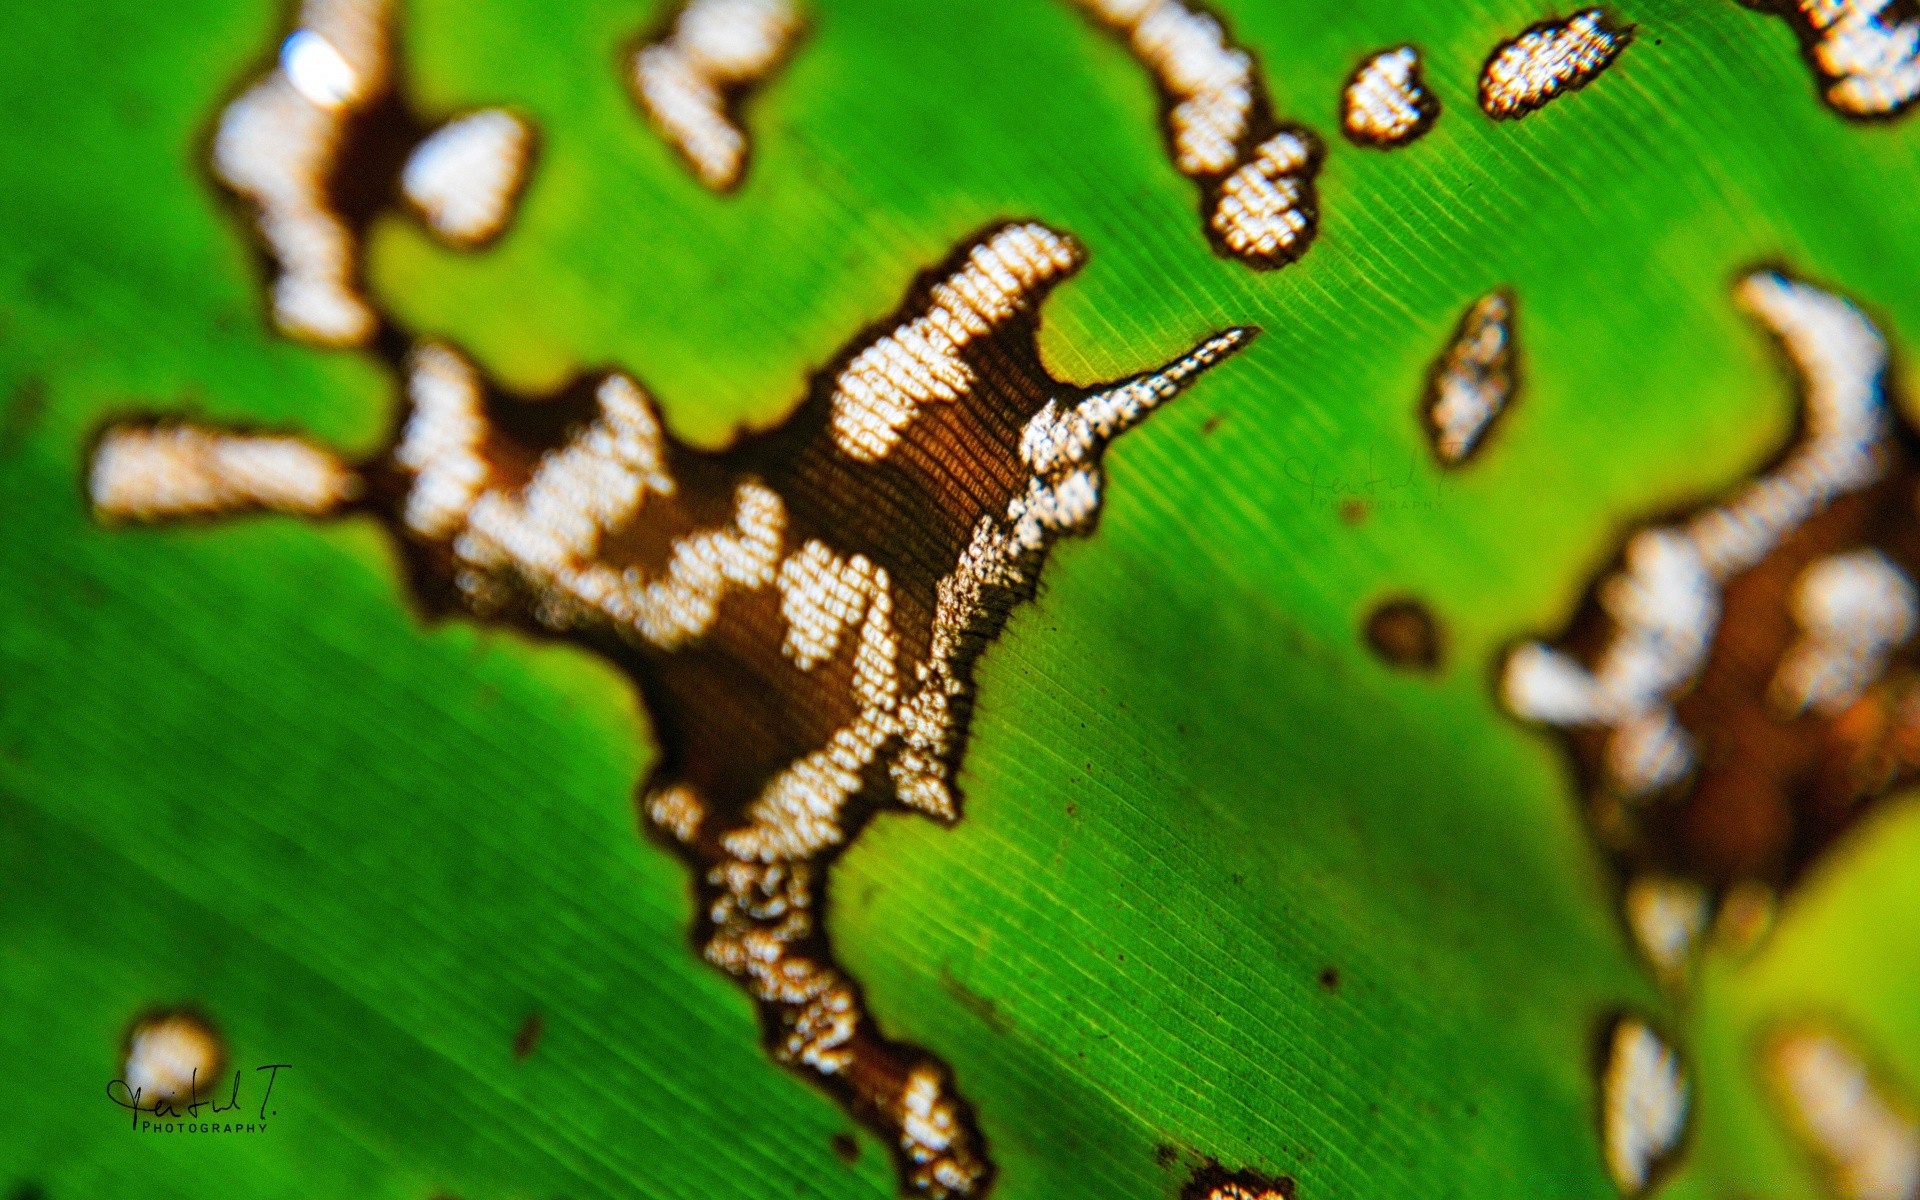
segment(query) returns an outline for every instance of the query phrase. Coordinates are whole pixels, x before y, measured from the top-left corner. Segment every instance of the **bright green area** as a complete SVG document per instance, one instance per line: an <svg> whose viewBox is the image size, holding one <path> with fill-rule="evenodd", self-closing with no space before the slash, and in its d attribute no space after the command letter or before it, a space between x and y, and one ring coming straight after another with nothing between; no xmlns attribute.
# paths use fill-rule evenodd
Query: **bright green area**
<svg viewBox="0 0 1920 1200"><path fill-rule="evenodd" d="M1780 939L1749 967L1714 961L1687 1004L1663 1002L1628 953L1552 743L1499 715L1487 685L1500 647L1556 624L1626 521L1739 478L1791 427L1789 381L1728 294L1739 269L1773 259L1850 291L1908 336L1920 329L1914 126L1848 127L1819 107L1786 25L1725 0L1633 0L1637 41L1597 84L1517 124L1493 125L1471 101L1487 49L1547 11L1525 3L1222 3L1286 112L1329 138L1320 242L1300 265L1257 275L1207 252L1191 186L1169 168L1140 70L1058 0L992 6L823 1L799 55L749 108L755 159L737 195L704 193L637 115L618 78L617 47L657 14L635 3L420 0L405 31L415 97L432 113L507 101L539 123L543 149L517 225L494 251L460 256L395 219L372 239L373 286L419 332L453 338L515 384L548 387L582 364L635 370L690 438L777 419L815 367L894 303L909 277L989 220L1029 214L1080 237L1092 260L1047 306L1046 348L1061 374L1108 378L1166 358L1209 329L1255 322L1266 336L1114 452L1100 533L1060 549L1041 596L986 659L962 824L883 818L836 871L832 931L885 1028L941 1052L978 1108L1009 1198L1169 1196L1199 1157L1290 1173L1314 1196L1603 1197L1590 1052L1606 1013L1631 1005L1679 1031L1702 1073L1694 1154L1676 1194L1804 1196L1814 1184L1758 1089L1753 1030L1829 1004L1912 1080L1914 992L1912 837L1878 828L1784 919ZM746 1001L688 950L683 869L635 834L629 794L647 753L630 697L603 668L575 654L412 618L375 532L273 520L168 532L93 529L77 484L86 436L128 407L289 426L365 449L392 421L390 384L361 358L302 350L265 334L248 244L200 172L211 114L275 39L275 12L203 0L182 10L23 10L0 86L15 143L0 167L0 384L13 399L0 448L0 947L0 1056L43 1087L0 1136L0 1188L33 1181L55 1196L197 1188L211 1177L231 1195L874 1195L893 1185L872 1138L851 1171L827 1150L846 1118L762 1056ZM282 1122L261 1139L162 1142L129 1134L101 1094L124 1023L142 1006L189 997L223 1021L241 1061L293 1061ZM1518 292L1526 391L1477 463L1440 485L1412 415L1425 367L1468 302L1500 283ZM1447 112L1427 139L1394 154L1357 150L1333 136L1338 87L1362 53L1414 40ZM1428 600L1449 631L1448 669L1432 681L1389 673L1357 643L1366 606L1390 591ZM1325 487L1407 472L1358 525L1342 521ZM520 1018L541 1010L549 1032L526 1063L507 1053Z"/></svg>

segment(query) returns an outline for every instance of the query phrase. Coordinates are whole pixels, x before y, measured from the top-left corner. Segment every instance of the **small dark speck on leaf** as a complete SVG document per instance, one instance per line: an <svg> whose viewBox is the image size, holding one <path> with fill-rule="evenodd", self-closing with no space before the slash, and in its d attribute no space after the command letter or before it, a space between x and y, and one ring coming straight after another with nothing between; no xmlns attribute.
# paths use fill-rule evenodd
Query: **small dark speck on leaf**
<svg viewBox="0 0 1920 1200"><path fill-rule="evenodd" d="M832 1152L843 1163L851 1167L858 1162L860 1155L859 1143L851 1133L839 1132L831 1136L829 1143Z"/></svg>
<svg viewBox="0 0 1920 1200"><path fill-rule="evenodd" d="M1437 620L1425 604L1412 598L1398 598L1381 602L1367 617L1364 626L1365 640L1378 656L1391 666L1404 670L1433 671L1440 666L1442 655L1442 635Z"/></svg>
<svg viewBox="0 0 1920 1200"><path fill-rule="evenodd" d="M535 1051L544 1031L544 1020L537 1011L527 1016L516 1032L512 1045L512 1052L515 1060L525 1060Z"/></svg>
<svg viewBox="0 0 1920 1200"><path fill-rule="evenodd" d="M1348 525L1353 526L1358 525L1365 521L1370 511L1369 507L1365 501L1357 498L1352 498L1343 502L1339 509L1339 515L1342 521Z"/></svg>
<svg viewBox="0 0 1920 1200"><path fill-rule="evenodd" d="M1216 413L1205 420L1201 427L1201 434L1208 437L1215 432L1224 419L1224 414Z"/></svg>
<svg viewBox="0 0 1920 1200"><path fill-rule="evenodd" d="M1078 811L1077 804L1069 801L1065 806L1066 815L1070 817L1077 816Z"/></svg>
<svg viewBox="0 0 1920 1200"><path fill-rule="evenodd" d="M1327 991L1336 991L1340 984L1340 976L1336 967L1326 966L1319 972L1318 981L1320 986Z"/></svg>
<svg viewBox="0 0 1920 1200"><path fill-rule="evenodd" d="M1179 1153L1177 1148L1170 1143L1159 1143L1154 1150L1154 1156L1156 1164L1163 1168L1170 1166L1178 1159Z"/></svg>

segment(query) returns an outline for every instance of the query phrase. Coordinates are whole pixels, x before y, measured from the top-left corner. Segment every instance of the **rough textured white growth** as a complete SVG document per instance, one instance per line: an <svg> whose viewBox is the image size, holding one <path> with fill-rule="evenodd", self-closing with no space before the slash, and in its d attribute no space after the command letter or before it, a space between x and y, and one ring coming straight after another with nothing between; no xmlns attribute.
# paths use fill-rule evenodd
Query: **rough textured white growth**
<svg viewBox="0 0 1920 1200"><path fill-rule="evenodd" d="M880 338L857 355L836 380L832 402L832 432L838 449L863 463L883 459L926 403L956 401L970 390L974 377L958 353L971 342L986 335L1027 304L1039 286L1080 264L1081 252L1072 241L1034 222L1005 227L972 250L964 267L933 288L930 311Z"/></svg>
<svg viewBox="0 0 1920 1200"><path fill-rule="evenodd" d="M1630 881L1625 892L1625 910L1628 923L1643 953L1665 980L1677 981L1683 978L1707 921L1710 908L1708 895L1700 885L1686 880L1642 875Z"/></svg>
<svg viewBox="0 0 1920 1200"><path fill-rule="evenodd" d="M1899 1110L1876 1086L1860 1057L1830 1033L1810 1030L1793 1032L1776 1043L1770 1060L1787 1109L1827 1165L1842 1200L1911 1200L1920 1194L1920 1127L1912 1116Z"/></svg>
<svg viewBox="0 0 1920 1200"><path fill-rule="evenodd" d="M1609 27L1600 9L1587 9L1565 22L1544 23L1501 47L1485 66L1479 86L1482 109L1495 119L1519 117L1538 108L1570 89L1579 88L1608 65L1627 44L1627 34Z"/></svg>
<svg viewBox="0 0 1920 1200"><path fill-rule="evenodd" d="M1230 170L1237 160L1253 106L1254 84L1251 59L1243 50L1227 45L1223 29L1212 16L1191 10L1177 0L1080 0L1082 7L1108 26L1127 36L1136 57L1155 77L1174 102L1169 119L1177 169L1190 176L1216 175Z"/></svg>
<svg viewBox="0 0 1920 1200"><path fill-rule="evenodd" d="M1787 534L1835 498L1873 483L1884 472L1886 343L1870 321L1849 301L1773 272L1759 272L1741 281L1736 298L1778 335L1803 383L1806 432L1781 465L1721 505L1703 511L1684 525L1643 531L1629 542L1623 569L1602 582L1599 598L1617 628L1591 673L1561 652L1539 645L1523 646L1508 659L1503 678L1503 695L1515 714L1551 724L1611 726L1606 757L1613 784L1627 797L1645 794L1683 778L1694 758L1689 739L1673 718L1671 700L1703 668L1720 620L1722 588L1728 579L1760 562ZM1899 608L1900 591L1883 572L1872 572L1870 585L1848 592L1889 611ZM1789 705L1807 695L1797 666L1777 693ZM1866 577L1842 571L1842 582Z"/></svg>
<svg viewBox="0 0 1920 1200"><path fill-rule="evenodd" d="M201 1020L187 1013L171 1012L141 1020L131 1034L123 1081L142 1107L150 1107L157 1101L179 1102L176 1106L184 1109L196 1092L202 1098L212 1097L216 1085L215 1074L223 1068L224 1050L216 1034Z"/></svg>
<svg viewBox="0 0 1920 1200"><path fill-rule="evenodd" d="M419 345L408 358L407 385L411 411L395 453L396 462L414 475L402 517L410 530L431 540L450 536L464 524L469 511L488 481L490 469L482 454L488 433L480 380L472 365L456 352L436 343Z"/></svg>
<svg viewBox="0 0 1920 1200"><path fill-rule="evenodd" d="M1790 607L1803 633L1781 660L1770 689L1770 698L1784 713L1793 714L1812 708L1831 717L1850 705L1884 673L1891 651L1911 638L1920 615L1920 600L1910 579L1878 550L1867 549L1828 556L1809 566L1797 580Z"/></svg>
<svg viewBox="0 0 1920 1200"><path fill-rule="evenodd" d="M705 817L705 806L696 792L686 785L672 785L655 790L648 795L645 804L649 819L656 825L666 830L682 843L691 843L697 835Z"/></svg>
<svg viewBox="0 0 1920 1200"><path fill-rule="evenodd" d="M1366 61L1343 92L1343 127L1350 136L1373 145L1392 146L1408 144L1424 132L1432 104L1419 78L1419 54L1413 46L1405 45L1377 53Z"/></svg>
<svg viewBox="0 0 1920 1200"><path fill-rule="evenodd" d="M1511 362L1511 304L1505 295L1496 291L1480 298L1470 307L1453 342L1441 358L1433 383L1429 417L1438 456L1449 465L1461 462L1476 448L1483 433L1506 406L1514 389Z"/></svg>
<svg viewBox="0 0 1920 1200"><path fill-rule="evenodd" d="M275 68L223 110L212 150L217 177L259 207L259 229L280 271L273 285L273 316L284 332L323 344L358 345L372 335L376 317L356 288L356 248L353 235L330 205L326 185L335 168L346 122L386 89L389 70L386 28L390 0L307 0Z"/></svg>
<svg viewBox="0 0 1920 1200"><path fill-rule="evenodd" d="M1856 117L1888 116L1902 111L1920 96L1920 21L1887 19L1894 0L1798 0L1797 11L1812 36L1811 55L1825 86L1825 97L1836 109Z"/></svg>
<svg viewBox="0 0 1920 1200"><path fill-rule="evenodd" d="M634 87L653 121L685 157L704 185L723 190L738 182L747 151L746 135L727 114L723 89L758 83L776 66L801 27L799 12L791 0L691 0L679 15L667 39L641 48L631 63Z"/></svg>
<svg viewBox="0 0 1920 1200"><path fill-rule="evenodd" d="M1307 189L1312 167L1312 151L1303 138L1291 132L1280 132L1261 144L1248 162L1226 179L1209 223L1236 254L1270 257L1288 252L1305 237L1310 236L1312 220L1307 204Z"/></svg>
<svg viewBox="0 0 1920 1200"><path fill-rule="evenodd" d="M402 192L440 238L457 246L477 246L497 236L507 223L524 177L533 135L527 125L505 109L485 109L447 123L415 148L402 172Z"/></svg>
<svg viewBox="0 0 1920 1200"><path fill-rule="evenodd" d="M844 560L818 539L809 539L800 551L788 557L781 565L777 581L781 595L781 613L787 627L781 651L804 672L833 656L844 627L863 616L872 589L885 586L885 573L860 554Z"/></svg>
<svg viewBox="0 0 1920 1200"><path fill-rule="evenodd" d="M920 1066L911 1072L901 1097L901 1125L900 1144L908 1159L915 1164L914 1183L921 1188L937 1193L942 1190L961 1193L969 1191L977 1178L977 1171L966 1170L947 1153L959 1131L958 1120L952 1100L946 1095L939 1075L932 1067Z"/></svg>
<svg viewBox="0 0 1920 1200"><path fill-rule="evenodd" d="M1651 1028L1637 1019L1625 1018L1615 1027L1601 1084L1605 1159L1617 1188L1631 1196L1646 1190L1655 1167L1676 1147L1686 1124L1689 1105L1689 1089L1676 1055Z"/></svg>
<svg viewBox="0 0 1920 1200"><path fill-rule="evenodd" d="M258 508L310 515L329 513L359 493L358 476L334 456L297 438L228 434L187 426L114 428L103 437L93 457L89 485L93 505L101 515L142 519L215 514Z"/></svg>

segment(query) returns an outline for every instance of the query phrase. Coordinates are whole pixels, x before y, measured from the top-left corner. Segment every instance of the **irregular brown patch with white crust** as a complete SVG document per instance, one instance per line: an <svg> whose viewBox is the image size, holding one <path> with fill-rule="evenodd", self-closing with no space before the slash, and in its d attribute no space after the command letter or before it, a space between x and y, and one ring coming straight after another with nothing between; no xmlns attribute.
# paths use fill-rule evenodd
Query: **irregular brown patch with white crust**
<svg viewBox="0 0 1920 1200"><path fill-rule="evenodd" d="M773 1055L819 1082L893 1145L906 1184L928 1197L978 1195L992 1177L983 1145L945 1067L924 1050L884 1038L830 952L820 914L828 865L880 807L897 804L949 822L961 813L956 777L969 732L974 664L1020 602L1032 596L1045 555L1058 537L1090 531L1101 507L1103 449L1251 338L1252 330L1228 329L1159 369L1113 384L1081 389L1048 376L1037 351L1038 303L1085 255L1072 239L1032 222L990 229L920 280L885 324L853 341L784 424L714 454L675 441L638 382L612 371L537 404L500 393L453 347L388 338L381 347L405 381L409 411L390 450L355 468L368 510L396 533L424 602L438 610L506 621L591 648L622 668L641 690L662 752L642 795L647 819L696 870L697 942L705 958L740 981L759 1003Z"/></svg>
<svg viewBox="0 0 1920 1200"><path fill-rule="evenodd" d="M1278 268L1304 256L1318 231L1319 215L1315 180L1324 154L1318 138L1309 130L1277 121L1251 54L1232 43L1218 18L1186 0L1075 0L1084 11L1126 42L1134 57L1152 74L1163 101L1163 126L1176 169L1200 184L1202 225L1216 250L1260 269Z"/></svg>
<svg viewBox="0 0 1920 1200"><path fill-rule="evenodd" d="M1561 638L1520 647L1505 662L1502 688L1516 714L1563 729L1597 833L1627 875L1691 882L1714 894L1770 894L1795 883L1824 848L1889 792L1920 776L1920 658L1912 641L1920 535L1914 500L1920 474L1915 438L1887 399L1889 349L1884 335L1860 309L1840 296L1770 270L1741 281L1736 298L1773 333L1803 388L1805 410L1793 442L1731 494L1638 529L1594 584Z"/></svg>
<svg viewBox="0 0 1920 1200"><path fill-rule="evenodd" d="M1600 8L1582 10L1570 19L1542 21L1497 47L1487 61L1480 79L1479 94L1482 110L1496 120L1521 118L1568 92L1583 88L1605 70L1632 40L1632 27L1614 25Z"/></svg>
<svg viewBox="0 0 1920 1200"><path fill-rule="evenodd" d="M1358 145L1387 149L1408 145L1429 131L1440 115L1440 103L1421 78L1419 51L1409 44L1374 53L1358 66L1342 91L1342 123L1345 134Z"/></svg>
<svg viewBox="0 0 1920 1200"><path fill-rule="evenodd" d="M1644 1021L1630 1016L1620 1018L1609 1032L1600 1083L1603 1151L1607 1166L1617 1188L1628 1197L1646 1193L1660 1174L1673 1160L1686 1128L1690 1106L1690 1086L1679 1058L1665 1040Z"/></svg>
<svg viewBox="0 0 1920 1200"><path fill-rule="evenodd" d="M1502 288L1481 297L1465 310L1449 343L1431 369L1421 412L1436 454L1444 466L1457 466L1468 460L1512 400L1516 389L1515 301L1511 292Z"/></svg>
<svg viewBox="0 0 1920 1200"><path fill-rule="evenodd" d="M1851 119L1881 119L1903 115L1920 96L1920 16L1911 0L1745 0L1752 6L1784 17L1794 29L1819 86L1821 99L1836 112Z"/></svg>

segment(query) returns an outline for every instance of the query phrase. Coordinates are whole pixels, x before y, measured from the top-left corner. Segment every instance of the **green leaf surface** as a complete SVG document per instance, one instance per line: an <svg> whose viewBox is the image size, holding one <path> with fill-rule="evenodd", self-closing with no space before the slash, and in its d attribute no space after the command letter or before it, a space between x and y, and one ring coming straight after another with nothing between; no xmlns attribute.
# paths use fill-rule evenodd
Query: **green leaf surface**
<svg viewBox="0 0 1920 1200"><path fill-rule="evenodd" d="M1485 120L1471 97L1489 48L1547 12L1520 2L1222 2L1237 39L1257 52L1277 109L1327 137L1320 240L1299 265L1256 274L1207 250L1191 185L1166 162L1150 82L1120 46L1062 3L942 5L823 0L792 64L747 106L754 158L737 194L706 193L639 116L617 73L620 48L662 14L635 3L416 0L404 18L408 87L430 114L507 102L537 123L542 147L517 222L495 250L459 255L388 219L368 247L371 288L412 330L453 340L514 386L548 389L585 366L620 365L648 383L679 434L710 445L785 414L814 370L894 305L907 280L992 219L1031 215L1078 237L1091 260L1045 307L1042 343L1057 375L1112 379L1228 324L1259 324L1265 336L1112 453L1099 533L1060 548L1033 603L985 658L959 825L883 815L833 869L832 939L886 1032L934 1049L975 1107L1007 1199L1172 1196L1204 1159L1296 1178L1303 1196L1612 1196L1600 1155L1593 1051L1608 1015L1631 1007L1675 1033L1697 1071L1697 1120L1674 1196L1818 1196L1822 1179L1785 1132L1757 1075L1757 1039L1778 1020L1832 1010L1918 1089L1912 812L1870 823L1794 898L1756 959L1709 958L1688 997L1663 997L1630 950L1557 745L1499 712L1490 683L1501 647L1560 624L1629 521L1728 486L1774 450L1794 424L1792 386L1729 294L1738 271L1771 260L1859 297L1897 342L1920 334L1916 127L1844 124L1819 104L1787 24L1726 0L1633 0L1634 44L1595 84L1516 124ZM653 752L633 693L612 669L580 652L413 613L391 548L372 523L263 519L169 530L103 529L86 515L81 481L89 440L110 416L151 411L298 430L357 452L376 446L396 415L395 385L371 358L294 346L265 329L256 251L204 168L212 117L280 36L273 5L23 7L1 58L0 294L0 1056L26 1084L0 1137L0 1188L248 1196L875 1196L896 1187L883 1146L863 1131L851 1166L829 1145L853 1120L765 1055L750 1002L691 951L686 869L637 833L631 794ZM136 1133L103 1094L136 1013L188 1000L215 1019L239 1064L292 1062L263 1135L201 1139ZM1413 415L1427 369L1468 301L1499 284L1518 295L1524 393L1468 470L1441 475ZM1387 154L1336 140L1338 90L1363 53L1415 42L1446 111L1425 140ZM1434 678L1391 672L1357 636L1366 609L1385 594L1418 595L1444 625L1447 661ZM1342 518L1343 489L1374 480L1364 520ZM510 1048L530 1013L545 1033L524 1062Z"/></svg>

